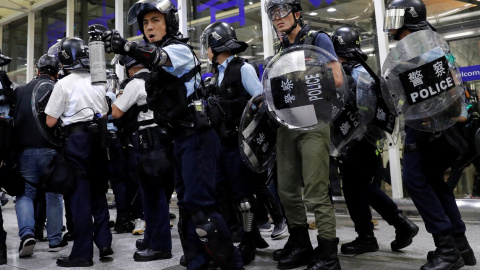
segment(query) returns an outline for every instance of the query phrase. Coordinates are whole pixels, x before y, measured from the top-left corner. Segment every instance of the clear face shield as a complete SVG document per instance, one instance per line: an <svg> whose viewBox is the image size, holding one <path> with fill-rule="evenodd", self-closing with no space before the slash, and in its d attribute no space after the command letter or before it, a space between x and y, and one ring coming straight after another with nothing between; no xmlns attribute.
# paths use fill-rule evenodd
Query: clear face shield
<svg viewBox="0 0 480 270"><path fill-rule="evenodd" d="M154 6L161 12L165 14L168 13L171 9L175 9L175 6L168 0L140 0L131 7L128 12L127 17L127 23L130 25L134 24L137 20L137 16L145 9L145 5L143 4L150 4Z"/></svg>
<svg viewBox="0 0 480 270"><path fill-rule="evenodd" d="M201 58L209 60L208 53L208 35L204 32L200 38L200 56Z"/></svg>
<svg viewBox="0 0 480 270"><path fill-rule="evenodd" d="M64 39L63 39L61 40L60 40L49 48L47 52L48 56L49 55L55 56L55 58L59 59L58 54L61 50L61 45Z"/></svg>
<svg viewBox="0 0 480 270"><path fill-rule="evenodd" d="M390 8L385 11L384 26L384 32L389 32L389 30L391 30L400 29L404 24L405 7L394 7Z"/></svg>
<svg viewBox="0 0 480 270"><path fill-rule="evenodd" d="M210 72L211 72L212 67L213 63L211 58L210 60L209 51L209 44L212 42L209 42L209 39L213 38L213 36L204 32L200 38L200 57L204 60L206 60L207 66L207 71ZM213 58L213 51L211 57Z"/></svg>

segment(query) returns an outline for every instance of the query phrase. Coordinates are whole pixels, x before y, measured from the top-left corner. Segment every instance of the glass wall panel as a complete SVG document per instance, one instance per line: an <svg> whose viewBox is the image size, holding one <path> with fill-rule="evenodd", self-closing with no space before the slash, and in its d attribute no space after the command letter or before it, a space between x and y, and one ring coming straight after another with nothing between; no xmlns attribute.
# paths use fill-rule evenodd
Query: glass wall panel
<svg viewBox="0 0 480 270"><path fill-rule="evenodd" d="M47 53L49 47L55 44L55 43L66 35L66 2L60 2L60 3L50 6L36 13L35 22L35 37L34 41L35 45L34 52L35 64L42 55Z"/></svg>
<svg viewBox="0 0 480 270"><path fill-rule="evenodd" d="M239 55L251 62L263 63L263 44L261 12L261 5L260 0L242 1L244 0L224 1L195 0L193 1L188 1L188 24L189 30L188 34L190 37L189 43L199 56L199 48L200 37L204 29L210 24L217 21L221 21L228 22L235 30L238 40L242 40L249 44L248 49ZM207 59L201 59L205 73L206 63Z"/></svg>
<svg viewBox="0 0 480 270"><path fill-rule="evenodd" d="M81 38L85 41L88 42L89 37L88 32L88 26L95 24L100 24L110 29L115 29L115 0L91 0L87 1L77 0L75 2L75 8L74 35ZM112 69L110 62L114 56L114 54L106 54L107 69Z"/></svg>
<svg viewBox="0 0 480 270"><path fill-rule="evenodd" d="M12 58L11 63L6 67L8 71L8 75L11 81L20 84L26 84L26 71L27 43L27 16L18 20L11 22L8 26L4 27L3 42L6 43L4 54Z"/></svg>

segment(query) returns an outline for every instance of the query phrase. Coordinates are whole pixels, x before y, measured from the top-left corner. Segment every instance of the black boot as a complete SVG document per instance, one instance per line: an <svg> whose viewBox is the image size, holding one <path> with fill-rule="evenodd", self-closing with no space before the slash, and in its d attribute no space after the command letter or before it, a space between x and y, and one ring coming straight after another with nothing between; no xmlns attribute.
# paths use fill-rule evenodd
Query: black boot
<svg viewBox="0 0 480 270"><path fill-rule="evenodd" d="M474 253L467 240L465 234L461 234L459 235L454 235L453 237L455 241L457 247L465 263L465 265L471 266L476 265L476 259ZM435 251L429 251L427 257L427 261L432 261L435 256Z"/></svg>
<svg viewBox="0 0 480 270"><path fill-rule="evenodd" d="M458 249L457 249L455 241L451 235L433 235L434 240L436 248L434 258L421 267L421 270L455 270L459 269L464 266L464 261Z"/></svg>
<svg viewBox="0 0 480 270"><path fill-rule="evenodd" d="M391 248L393 251L397 251L408 246L412 243L413 238L418 234L419 227L410 220L404 216L400 212L394 219L393 224L392 224L395 228L395 240L391 242Z"/></svg>
<svg viewBox="0 0 480 270"><path fill-rule="evenodd" d="M379 247L377 241L375 237L372 232L372 234L366 235L359 235L354 241L344 244L341 245L341 252L344 254L361 254L369 252L374 252L378 251Z"/></svg>
<svg viewBox="0 0 480 270"><path fill-rule="evenodd" d="M471 266L476 265L476 259L473 251L469 244L469 243L464 233L459 235L454 235L453 237L457 247L465 263L465 265Z"/></svg>
<svg viewBox="0 0 480 270"><path fill-rule="evenodd" d="M312 261L308 265L307 270L341 270L340 262L337 256L337 251L338 251L337 247L339 242L339 238L328 239L317 236L318 246L314 251L314 256Z"/></svg>
<svg viewBox="0 0 480 270"><path fill-rule="evenodd" d="M283 257L289 253L293 247L293 245L292 243L293 239L290 233L290 235L285 246L281 249L274 250L273 255L273 259L274 261L278 261Z"/></svg>
<svg viewBox="0 0 480 270"><path fill-rule="evenodd" d="M134 224L130 221L128 213L119 213L117 216L115 224L114 229L116 232L117 233L130 233L132 232L134 228Z"/></svg>
<svg viewBox="0 0 480 270"><path fill-rule="evenodd" d="M278 269L291 269L299 267L308 263L313 255L313 248L311 244L309 235L308 230L308 226L301 226L297 227L294 227L289 230L291 234L289 240L291 242L292 246L285 251L280 258L278 262Z"/></svg>
<svg viewBox="0 0 480 270"><path fill-rule="evenodd" d="M255 242L256 248L260 249L264 249L269 247L269 245L261 235L259 230L258 227L254 226L256 227L252 230L255 230Z"/></svg>
<svg viewBox="0 0 480 270"><path fill-rule="evenodd" d="M238 249L241 254L242 260L244 265L247 265L251 263L255 258L256 247L255 242L255 234L252 230L251 232L246 232L244 233L244 237L240 244L238 245Z"/></svg>
<svg viewBox="0 0 480 270"><path fill-rule="evenodd" d="M7 248L5 243L1 243L3 244L0 244L0 265L6 264L7 262Z"/></svg>

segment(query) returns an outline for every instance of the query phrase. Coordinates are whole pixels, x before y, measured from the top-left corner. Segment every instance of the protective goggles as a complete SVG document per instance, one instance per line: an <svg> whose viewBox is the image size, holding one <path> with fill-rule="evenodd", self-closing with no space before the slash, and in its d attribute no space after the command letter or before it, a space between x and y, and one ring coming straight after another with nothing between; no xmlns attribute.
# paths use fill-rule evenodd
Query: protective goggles
<svg viewBox="0 0 480 270"><path fill-rule="evenodd" d="M404 22L405 8L401 7L396 7L394 8L388 9L385 11L384 26L384 31L387 32L390 30L396 29L400 29L404 24Z"/></svg>
<svg viewBox="0 0 480 270"><path fill-rule="evenodd" d="M286 17L286 16L292 12L292 8L291 5L281 4L283 5L276 5L267 10L267 14L269 19L272 21L276 19L277 17L282 18Z"/></svg>

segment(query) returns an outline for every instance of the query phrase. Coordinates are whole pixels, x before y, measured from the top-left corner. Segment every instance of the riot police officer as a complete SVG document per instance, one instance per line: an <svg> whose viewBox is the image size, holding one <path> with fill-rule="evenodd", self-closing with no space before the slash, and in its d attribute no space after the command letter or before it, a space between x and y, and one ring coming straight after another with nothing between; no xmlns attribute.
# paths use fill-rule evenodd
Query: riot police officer
<svg viewBox="0 0 480 270"><path fill-rule="evenodd" d="M284 248L274 252L274 259L278 261L278 268L283 269L292 269L308 263L308 270L329 269L340 269L340 263L337 256L337 247L339 240L336 236L335 215L334 210L329 194L329 152L330 132L328 125L324 127L306 131L300 130L291 130L286 127L279 127L277 131L277 146L276 153L278 168L278 192L285 210L285 214L288 224L290 236ZM307 44L320 47L335 57L335 52L330 38L326 33L311 31L308 25L303 24L302 8L299 0L268 0L265 4L265 9L270 20L276 31L285 33L281 45L282 49L295 45ZM318 232L317 238L318 246L314 252L309 236L307 219L305 207L310 211L315 213L315 219ZM327 65L332 69L336 87L343 85L343 75L340 66L334 57Z"/></svg>
<svg viewBox="0 0 480 270"><path fill-rule="evenodd" d="M432 234L437 249L433 252L429 252L429 261L420 268L424 270L458 269L465 265L476 265L476 259L465 235L466 227L462 219L453 193L444 180L443 176L446 169L450 167L458 156L459 152L450 142L457 140L452 132L448 132L451 128L438 133L420 131L406 125L405 130L406 134L403 159L403 180L408 192L424 221L427 231ZM391 0L388 5L385 15L384 30L393 36L395 40L401 40L411 33L424 30L431 31L437 31L426 19L427 13L425 5L421 0Z"/></svg>
<svg viewBox="0 0 480 270"><path fill-rule="evenodd" d="M3 163L7 161L7 158L9 154L9 149L6 147L8 146L5 140L7 133L7 128L11 126L8 120L10 112L10 104L13 100L9 100L9 95L10 97L12 83L9 79L7 74L4 70L0 70L0 96L4 95L0 101L0 114L4 114L0 118L6 118L4 119L0 119L3 123L1 123L0 134L0 167L4 165ZM0 208L0 265L7 263L7 253L6 238L7 234L3 227L3 218L2 213ZM0 67L7 65L11 62L11 58L7 56L2 54L0 50Z"/></svg>
<svg viewBox="0 0 480 270"><path fill-rule="evenodd" d="M238 128L243 111L249 99L262 93L262 88L254 67L248 63L242 58L235 55L246 50L249 44L238 40L234 29L226 22L214 22L205 28L201 36L202 50L202 57L208 58L213 63L215 72L212 76L207 90L212 96L209 101L218 103L224 114L225 119L216 130L220 138L220 149L217 170L217 184L225 189L231 188L227 192L231 193L242 214L244 234L243 240L238 247L242 255L244 265L249 264L255 257L256 245L265 248L269 246L261 236L256 223L255 210L257 205L254 195L254 181L255 176L251 170L247 168L241 157L238 141Z"/></svg>
<svg viewBox="0 0 480 270"><path fill-rule="evenodd" d="M24 86L19 86L15 92L16 98L15 113L14 117L15 123L14 130L15 132L16 146L19 152L19 163L22 174L26 180L24 193L17 197L15 207L17 216L19 231L19 236L21 240L19 251L19 257L32 256L35 243L34 199L37 193L44 191L36 189L40 181L41 173L57 153L57 146L46 135L42 135L49 131L44 122L44 116L38 119L38 115L33 114L32 106L37 106L36 102L41 99L41 95L53 89L60 65L57 59L53 56L45 54L38 59L37 68L37 77ZM63 202L62 195L57 193L46 191L45 196L47 204L46 212L48 220L47 227L47 232L49 244L49 251L59 251L67 246L69 243L62 239L63 213ZM46 130L42 132L41 128ZM34 98L32 103L32 95Z"/></svg>
<svg viewBox="0 0 480 270"><path fill-rule="evenodd" d="M219 144L218 137L213 129L209 126L202 94L198 89L201 81L200 62L179 31L178 14L174 5L168 0L139 1L130 8L127 18L129 25L137 22L146 43L128 42L115 31L104 32L106 51L129 56L144 64L152 71L152 75L146 81L147 98L148 106L173 128L174 146L173 152L176 171L176 178L175 182L180 213L178 228L183 249L189 269L204 269L212 258L223 269L244 269L238 250L234 247L227 227L223 218L215 209L215 167Z"/></svg>
<svg viewBox="0 0 480 270"><path fill-rule="evenodd" d="M61 119L61 125L65 127L66 137L66 143L63 150L65 158L75 171L75 186L70 197L73 222L75 226L73 237L74 243L70 255L57 259L57 266L68 267L93 266L93 242L98 247L100 258L114 254L111 248L112 236L109 226L109 214L106 196L107 182L107 159L105 143L106 139L106 116L108 109L104 85L93 85L89 71L89 58L88 45L80 38L64 38L56 45L58 58L64 69L69 70L71 74L58 81L55 85L45 111L47 115L46 123L50 127L54 127ZM95 220L92 224L92 215Z"/></svg>
<svg viewBox="0 0 480 270"><path fill-rule="evenodd" d="M132 117L127 117L136 124L137 129L132 139L140 181L140 190L143 206L146 224L148 224L144 233L144 237L141 250L136 251L134 255L134 261L148 261L162 259L168 259L172 257L171 251L172 243L169 220L169 215L167 199L165 197L165 189L162 183L165 171L169 168L170 160L166 157L167 152L166 148L169 143L165 129L157 125L154 121L153 111L149 110L146 101L146 97L144 76L148 73L147 69L135 59L125 55L122 62L131 80L126 85L121 95L117 98L112 107L112 116L118 119L126 114L132 114Z"/></svg>
<svg viewBox="0 0 480 270"><path fill-rule="evenodd" d="M397 251L410 245L414 236L418 233L419 229L414 223L401 214L402 212L387 194L383 192L376 183L372 182L377 168L376 146L364 136L361 140L354 142L345 155L340 158L340 166L342 175L343 191L348 210L358 236L355 240L341 246L341 252L345 254L358 254L377 251L379 248L373 232L372 216L370 209L370 205L391 225L395 227L396 231L395 239L391 244L392 250ZM359 33L351 27L345 26L334 30L332 37L334 48L340 62L347 76L351 76L356 82L360 73L368 73L358 61L356 55L361 56L365 62L368 56L361 50L361 41ZM356 91L352 91L354 101Z"/></svg>

